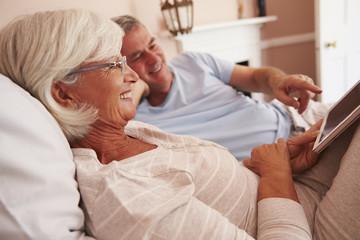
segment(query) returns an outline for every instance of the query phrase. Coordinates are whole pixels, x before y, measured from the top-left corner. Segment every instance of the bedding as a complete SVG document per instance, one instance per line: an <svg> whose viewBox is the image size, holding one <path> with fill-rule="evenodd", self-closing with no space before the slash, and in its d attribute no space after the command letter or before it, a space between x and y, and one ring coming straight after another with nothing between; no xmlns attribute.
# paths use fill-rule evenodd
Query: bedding
<svg viewBox="0 0 360 240"><path fill-rule="evenodd" d="M75 173L75 166L73 162L71 150L66 139L57 123L40 102L0 73L0 223L0 239L68 239L91 239L84 234L84 215L79 206L80 195L77 188L77 183L74 177Z"/></svg>

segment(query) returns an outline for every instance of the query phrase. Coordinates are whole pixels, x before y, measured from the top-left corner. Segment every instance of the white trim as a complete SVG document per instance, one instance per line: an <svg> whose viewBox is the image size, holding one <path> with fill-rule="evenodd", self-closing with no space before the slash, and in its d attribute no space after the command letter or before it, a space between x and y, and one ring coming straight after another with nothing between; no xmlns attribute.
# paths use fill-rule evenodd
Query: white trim
<svg viewBox="0 0 360 240"><path fill-rule="evenodd" d="M268 16L266 17L262 17L243 19L230 22L227 22L197 26L193 28L190 34L178 35L175 38L177 44L178 52L193 51L206 52L221 58L238 63L238 62L249 61L249 65L253 67L261 67L261 28L264 23L269 22L276 21L277 17L275 16Z"/></svg>
<svg viewBox="0 0 360 240"><path fill-rule="evenodd" d="M315 33L313 32L309 33L307 33L294 35L282 37L275 38L264 40L261 43L261 49L264 50L269 48L278 47L303 43L315 41Z"/></svg>
<svg viewBox="0 0 360 240"><path fill-rule="evenodd" d="M202 25L196 26L196 25L192 28L191 32L194 33L205 31L212 31L217 29L232 28L239 26L250 25L261 24L269 22L272 22L277 20L277 16L263 16L265 17L246 18L228 22L223 22L219 23ZM181 38L187 34L183 35L179 35L174 38Z"/></svg>

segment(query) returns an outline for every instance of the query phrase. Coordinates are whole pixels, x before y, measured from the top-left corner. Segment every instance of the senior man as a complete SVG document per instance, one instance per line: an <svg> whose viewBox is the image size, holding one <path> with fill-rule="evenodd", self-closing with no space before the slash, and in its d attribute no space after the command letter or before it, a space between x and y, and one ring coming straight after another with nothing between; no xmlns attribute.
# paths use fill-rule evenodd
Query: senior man
<svg viewBox="0 0 360 240"><path fill-rule="evenodd" d="M307 110L312 95L321 93L321 89L314 85L312 79L304 75L288 75L276 68L272 67L255 68L236 64L204 53L188 52L180 54L167 62L160 46L156 43L156 39L140 21L130 15L124 15L113 19L125 32L121 54L127 57L128 64L139 76L144 81L137 81L133 97L138 104L137 113L135 119L152 124L168 132L179 134L193 135L200 138L216 142L228 148L231 153L240 161L250 156L251 150L258 145L275 142L280 138L288 139L292 131L300 129L304 130L321 118L327 106L312 103L318 111L307 111L306 118L299 118L299 114ZM255 100L246 96L240 91L261 92L272 95L278 100L277 104ZM297 126L294 122L306 123ZM297 98L293 97L292 93L297 93ZM283 106L292 106L292 110ZM298 110L298 114L294 114L294 109Z"/></svg>

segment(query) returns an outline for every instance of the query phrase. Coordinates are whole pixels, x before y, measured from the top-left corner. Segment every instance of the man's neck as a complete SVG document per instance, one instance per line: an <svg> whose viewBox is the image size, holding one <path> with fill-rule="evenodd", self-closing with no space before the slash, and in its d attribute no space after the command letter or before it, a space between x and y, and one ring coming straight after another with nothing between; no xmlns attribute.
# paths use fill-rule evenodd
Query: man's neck
<svg viewBox="0 0 360 240"><path fill-rule="evenodd" d="M155 89L150 87L150 93L147 98L148 101L150 105L154 106L158 106L162 104L166 99L171 89L174 79L173 75L172 78L168 85L164 86L163 86L160 88Z"/></svg>
<svg viewBox="0 0 360 240"><path fill-rule="evenodd" d="M158 93L150 94L147 98L148 101L150 105L154 106L158 106L162 104L165 100L168 94L168 92L162 92Z"/></svg>

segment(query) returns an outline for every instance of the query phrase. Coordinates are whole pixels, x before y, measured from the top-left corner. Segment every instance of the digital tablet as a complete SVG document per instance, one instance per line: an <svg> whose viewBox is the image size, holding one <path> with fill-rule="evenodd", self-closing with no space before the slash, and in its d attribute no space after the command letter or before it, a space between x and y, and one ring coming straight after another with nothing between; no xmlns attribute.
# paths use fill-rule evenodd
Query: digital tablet
<svg viewBox="0 0 360 240"><path fill-rule="evenodd" d="M351 89L346 92L344 96L333 105L328 111L325 117L321 127L320 132L316 140L314 145L313 150L319 153L322 151L338 136L360 116L360 79Z"/></svg>

